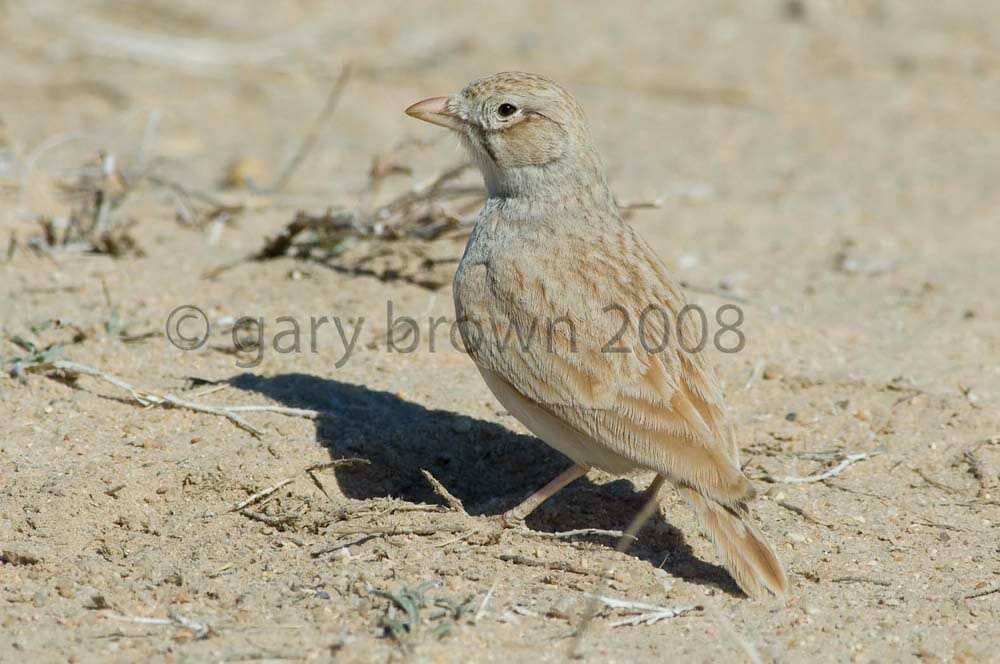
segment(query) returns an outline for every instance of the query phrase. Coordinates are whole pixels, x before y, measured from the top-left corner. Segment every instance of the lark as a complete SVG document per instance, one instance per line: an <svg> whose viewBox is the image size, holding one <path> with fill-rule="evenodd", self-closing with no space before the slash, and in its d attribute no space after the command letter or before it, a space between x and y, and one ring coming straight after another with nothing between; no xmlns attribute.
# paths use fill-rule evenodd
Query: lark
<svg viewBox="0 0 1000 664"><path fill-rule="evenodd" d="M699 316L681 315L687 301L652 248L621 218L580 106L566 90L542 76L506 71L472 82L457 94L427 99L406 109L408 115L455 131L482 175L488 194L454 278L454 304L464 345L499 403L543 441L572 460L573 465L504 516L520 520L562 488L595 467L618 476L642 468L657 473L647 495L655 495L665 481L672 483L691 506L737 584L751 597L787 594L788 582L778 557L753 521L748 506L755 490L741 469L735 432L713 367L698 346L702 333Z"/></svg>

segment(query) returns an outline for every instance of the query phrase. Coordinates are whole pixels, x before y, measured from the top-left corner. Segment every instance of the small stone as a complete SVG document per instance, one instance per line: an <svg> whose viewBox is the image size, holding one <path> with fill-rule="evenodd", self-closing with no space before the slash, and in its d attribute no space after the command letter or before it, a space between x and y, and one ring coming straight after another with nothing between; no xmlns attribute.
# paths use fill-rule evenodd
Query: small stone
<svg viewBox="0 0 1000 664"><path fill-rule="evenodd" d="M778 485L774 485L764 490L764 495L769 498L776 500L782 500L786 497L783 491Z"/></svg>
<svg viewBox="0 0 1000 664"><path fill-rule="evenodd" d="M74 585L72 581L65 577L61 577L55 580L54 587L58 595L66 599L71 599L75 596Z"/></svg>
<svg viewBox="0 0 1000 664"><path fill-rule="evenodd" d="M223 189L237 189L266 183L269 178L269 171L267 162L259 158L240 156L227 163L219 183Z"/></svg>
<svg viewBox="0 0 1000 664"><path fill-rule="evenodd" d="M174 571L167 575L161 580L161 584L170 584L179 587L183 586L183 578L182 574L178 571Z"/></svg>
<svg viewBox="0 0 1000 664"><path fill-rule="evenodd" d="M317 591L314 596L316 599L327 600L331 600L331 595L326 591Z"/></svg>
<svg viewBox="0 0 1000 664"><path fill-rule="evenodd" d="M95 592L83 603L83 608L93 610L101 610L110 608L110 605L104 596L100 592Z"/></svg>
<svg viewBox="0 0 1000 664"><path fill-rule="evenodd" d="M564 596L559 598L556 602L551 605L546 614L547 617L559 618L570 621L575 613L576 604L572 598L568 596Z"/></svg>
<svg viewBox="0 0 1000 664"><path fill-rule="evenodd" d="M786 537L792 542L800 544L806 542L806 536L800 533L794 532L789 532Z"/></svg>
<svg viewBox="0 0 1000 664"><path fill-rule="evenodd" d="M785 415L785 419L790 422L794 422L796 421L798 416L796 412L790 412Z"/></svg>
<svg viewBox="0 0 1000 664"><path fill-rule="evenodd" d="M800 22L806 20L807 16L807 8L805 2L802 0L786 0L782 10L785 18L790 21Z"/></svg>
<svg viewBox="0 0 1000 664"><path fill-rule="evenodd" d="M15 566L34 565L41 562L40 556L32 549L22 545L12 545L0 550L0 563L10 564Z"/></svg>

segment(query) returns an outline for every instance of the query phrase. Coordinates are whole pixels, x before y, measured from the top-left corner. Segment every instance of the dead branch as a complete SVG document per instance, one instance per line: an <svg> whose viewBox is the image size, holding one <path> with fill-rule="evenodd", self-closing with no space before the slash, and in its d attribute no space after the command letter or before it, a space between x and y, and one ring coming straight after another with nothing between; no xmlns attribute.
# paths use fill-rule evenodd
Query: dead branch
<svg viewBox="0 0 1000 664"><path fill-rule="evenodd" d="M334 528L329 530L324 534L336 537L360 536L367 537L383 536L387 537L398 536L431 536L439 534L452 534L465 532L469 529L464 526L452 526L440 525L426 527L378 526L356 527ZM337 544L313 551L309 554L315 558L341 549L343 545Z"/></svg>
<svg viewBox="0 0 1000 664"><path fill-rule="evenodd" d="M979 445L974 445L964 450L963 457L968 464L973 475L980 484L979 496L987 496L996 488L998 475L996 470L979 452Z"/></svg>
<svg viewBox="0 0 1000 664"><path fill-rule="evenodd" d="M913 470L924 482L933 487L951 494L961 493L961 490L936 480L928 475L924 470L918 467L914 467Z"/></svg>
<svg viewBox="0 0 1000 664"><path fill-rule="evenodd" d="M514 530L518 534L524 537L559 540L592 535L619 538L628 537L632 539L636 539L633 535L627 535L623 531L592 528L586 528L567 531L552 532L538 531L524 528Z"/></svg>
<svg viewBox="0 0 1000 664"><path fill-rule="evenodd" d="M235 512L240 511L269 497L282 488L294 481L295 478L288 478L272 486L257 492L246 499L232 506L227 512Z"/></svg>
<svg viewBox="0 0 1000 664"><path fill-rule="evenodd" d="M977 598L1000 592L1000 583L996 583L979 589L957 594L954 597L955 600L965 600Z"/></svg>
<svg viewBox="0 0 1000 664"><path fill-rule="evenodd" d="M247 509L239 510L239 514L254 521L260 522L275 528L282 529L298 520L298 515L293 514L271 515L260 512L255 512Z"/></svg>
<svg viewBox="0 0 1000 664"><path fill-rule="evenodd" d="M442 497L453 510L465 516L469 516L461 500L456 497L452 494L427 470L421 469L422 474L438 495Z"/></svg>
<svg viewBox="0 0 1000 664"><path fill-rule="evenodd" d="M120 378L89 366L66 360L52 360L25 365L21 368L27 372L45 372L58 370L73 374L83 374L98 378L127 392L135 402L144 407L158 406L179 408L224 417L256 437L262 437L264 432L240 416L238 412L273 412L290 416L317 419L321 417L332 417L332 414L320 411L274 406L219 406L202 404L178 398L170 393L163 394L150 390L137 388Z"/></svg>
<svg viewBox="0 0 1000 664"><path fill-rule="evenodd" d="M285 57L297 50L304 49L329 27L330 22L327 16L314 17L288 30L259 39L235 43L225 43L214 40L168 36L129 30L81 15L80 11L75 11L70 20L64 13L51 9L43 9L45 3L22 1L17 4L33 19L71 38L87 53L106 58L117 58L184 68L193 73L204 74L208 68L224 68L252 64L263 65Z"/></svg>
<svg viewBox="0 0 1000 664"><path fill-rule="evenodd" d="M322 110L306 133L299 148L278 177L273 187L273 191L280 191L284 189L293 175L316 147L322 130L336 109L343 94L345 88L351 77L352 71L352 66L348 62L342 69L329 94Z"/></svg>
<svg viewBox="0 0 1000 664"><path fill-rule="evenodd" d="M856 583L860 583L876 585L886 587L890 587L892 586L891 582L885 580L868 577L858 576L846 576L842 577L832 578L831 581L835 583L845 583L849 584Z"/></svg>
<svg viewBox="0 0 1000 664"><path fill-rule="evenodd" d="M500 560L514 564L532 567L536 567L554 571L558 571L587 576L594 576L610 580L614 580L616 578L613 572L601 570L591 570L574 565L565 561L552 561L538 560L515 554L501 554L496 557Z"/></svg>
<svg viewBox="0 0 1000 664"><path fill-rule="evenodd" d="M628 600L622 600L595 594L585 593L585 596L598 601L611 608L620 609L632 614L630 617L611 623L612 627L626 626L653 625L663 620L670 619L703 608L699 605L683 605L675 607L666 607L640 602Z"/></svg>
<svg viewBox="0 0 1000 664"><path fill-rule="evenodd" d="M116 614L108 614L109 617L115 620L129 622L137 624L175 626L182 627L191 631L197 640L205 638L213 633L211 626L206 623L197 622L180 615L171 610L168 614L169 618L157 618L141 616L131 616Z"/></svg>
<svg viewBox="0 0 1000 664"><path fill-rule="evenodd" d="M833 478L841 473L853 464L875 457L883 453L881 449L871 452L867 452L842 455L842 459L839 463L823 472L813 475L803 477L795 476L774 476L767 474L761 475L754 478L760 480L771 483L779 483L798 484L820 482Z"/></svg>
<svg viewBox="0 0 1000 664"><path fill-rule="evenodd" d="M776 501L779 506L800 516L811 523L828 528L833 529L834 526L818 519L801 508L786 501Z"/></svg>

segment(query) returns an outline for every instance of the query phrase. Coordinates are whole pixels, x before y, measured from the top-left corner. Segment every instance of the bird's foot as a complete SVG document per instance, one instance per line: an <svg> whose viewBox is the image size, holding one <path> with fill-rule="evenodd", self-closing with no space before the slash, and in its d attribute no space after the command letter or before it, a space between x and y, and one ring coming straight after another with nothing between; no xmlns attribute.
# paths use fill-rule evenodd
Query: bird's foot
<svg viewBox="0 0 1000 664"><path fill-rule="evenodd" d="M525 521L525 517L516 509L512 509L498 516L498 521L504 529L521 529L526 528Z"/></svg>

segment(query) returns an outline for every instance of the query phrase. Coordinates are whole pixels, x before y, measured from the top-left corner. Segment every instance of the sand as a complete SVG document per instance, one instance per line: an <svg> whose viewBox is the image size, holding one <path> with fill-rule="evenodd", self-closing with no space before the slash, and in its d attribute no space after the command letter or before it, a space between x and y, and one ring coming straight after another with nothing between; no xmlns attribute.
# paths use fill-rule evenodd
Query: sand
<svg viewBox="0 0 1000 664"><path fill-rule="evenodd" d="M0 268L0 661L563 661L587 598L610 567L608 598L696 610L651 624L613 626L632 613L609 607L594 622L581 647L588 661L997 661L1000 623L1000 487L998 244L1000 240L1000 6L988 2L872 1L606 3L373 3L366 9L319 3L178 2L0 3L0 249L18 242ZM364 205L372 158L411 138L431 143L405 147L392 158L413 173L386 178L379 202L426 181L461 158L453 141L401 114L416 99L452 92L476 76L514 67L550 75L573 91L586 109L619 201L663 201L629 218L710 316L729 303L744 313L745 348L715 355L751 475L761 492L752 509L787 565L794 590L786 607L742 597L682 503L670 491L630 554L614 553L615 538L594 533L559 540L498 528L493 519L567 465L498 406L468 358L439 334L431 350L427 319L453 316L449 281L461 239L392 244L368 271L345 268L373 246L364 242L334 260L243 261L303 211ZM62 218L81 202L63 191L104 151L127 171L150 165L163 177L244 207L223 221L179 222L177 196L147 182L117 210L144 256L29 248L43 218ZM594 471L533 513L526 527L541 533L626 527L651 476L613 477ZM157 393L213 405L265 405L324 411L318 420L274 412L241 412L259 437L219 415L137 404L127 392L93 377L44 372L8 375L23 351L14 336ZM348 60L354 73L315 145L279 195L219 189L229 167L266 189L292 157ZM203 311L213 331L199 350L177 349L163 334L170 312L187 304ZM227 326L243 315L263 319L265 347L258 359L233 354ZM412 352L393 352L385 342L388 302L396 314L415 317L424 333ZM822 482L786 483L760 480L823 473L849 454L872 454ZM301 322L299 351L290 350L283 315ZM420 471L430 472L468 512L451 507ZM231 508L280 483L242 511ZM439 259L430 270L410 250Z"/></svg>

